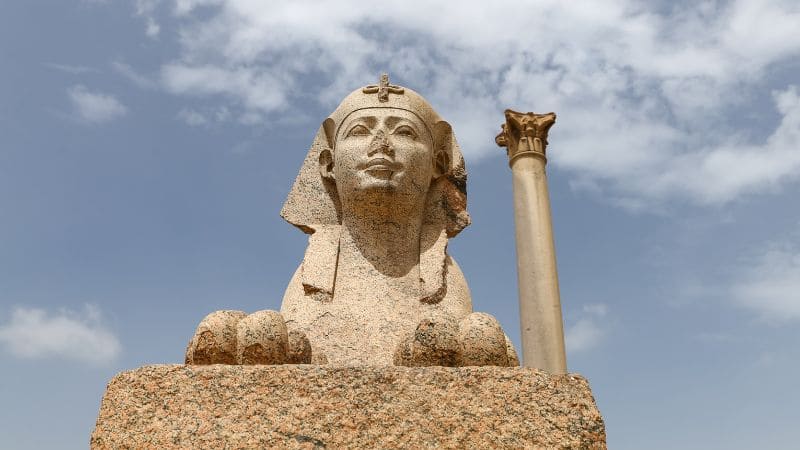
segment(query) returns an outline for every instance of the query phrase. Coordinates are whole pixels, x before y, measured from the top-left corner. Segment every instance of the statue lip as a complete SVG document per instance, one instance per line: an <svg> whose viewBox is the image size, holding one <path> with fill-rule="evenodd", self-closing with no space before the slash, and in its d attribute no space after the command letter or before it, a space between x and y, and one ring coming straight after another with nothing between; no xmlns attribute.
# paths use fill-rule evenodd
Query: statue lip
<svg viewBox="0 0 800 450"><path fill-rule="evenodd" d="M399 168L399 164L391 160L381 157L371 159L364 164L365 170L376 171L394 171Z"/></svg>

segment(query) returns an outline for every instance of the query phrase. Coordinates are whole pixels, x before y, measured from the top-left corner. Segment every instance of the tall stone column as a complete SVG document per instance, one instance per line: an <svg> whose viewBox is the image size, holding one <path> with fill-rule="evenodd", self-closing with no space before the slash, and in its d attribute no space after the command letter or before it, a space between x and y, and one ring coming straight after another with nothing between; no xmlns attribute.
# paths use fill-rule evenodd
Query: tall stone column
<svg viewBox="0 0 800 450"><path fill-rule="evenodd" d="M550 205L545 168L547 161L546 157L547 135L556 118L555 113L539 114L505 110L506 122L496 140L499 146L506 147L513 180L513 186L517 263L523 361L524 366L537 368L552 373L567 373L562 317Z"/></svg>

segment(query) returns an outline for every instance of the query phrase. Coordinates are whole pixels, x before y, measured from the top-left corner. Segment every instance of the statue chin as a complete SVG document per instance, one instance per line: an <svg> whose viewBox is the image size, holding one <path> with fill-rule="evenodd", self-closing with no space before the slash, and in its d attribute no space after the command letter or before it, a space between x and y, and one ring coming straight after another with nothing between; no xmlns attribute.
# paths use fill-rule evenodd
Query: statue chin
<svg viewBox="0 0 800 450"><path fill-rule="evenodd" d="M389 191L393 192L398 190L399 186L397 178L393 172L384 171L378 172L365 172L363 176L362 176L357 190L372 190Z"/></svg>
<svg viewBox="0 0 800 450"><path fill-rule="evenodd" d="M355 177L351 177L342 183L337 183L337 190L342 194L348 192L355 198L362 198L366 195L385 195L408 196L415 191L414 186L408 186L407 179L402 172L386 170L373 170L367 169L357 173Z"/></svg>
<svg viewBox="0 0 800 450"><path fill-rule="evenodd" d="M364 171L367 176L376 179L386 181L391 181L395 173L394 170L379 168L369 168Z"/></svg>

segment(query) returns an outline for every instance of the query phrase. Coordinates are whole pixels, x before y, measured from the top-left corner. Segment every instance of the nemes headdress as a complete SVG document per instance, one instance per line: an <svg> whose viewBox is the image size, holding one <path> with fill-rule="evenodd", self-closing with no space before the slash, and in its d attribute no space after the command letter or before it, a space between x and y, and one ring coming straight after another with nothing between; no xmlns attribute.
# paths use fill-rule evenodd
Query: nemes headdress
<svg viewBox="0 0 800 450"><path fill-rule="evenodd" d="M339 128L348 116L357 111L370 108L391 108L405 110L414 114L424 123L433 137L434 153L443 156L438 159L442 175L432 181L429 191L420 246L420 270L422 281L422 301L435 302L444 297L446 268L445 259L447 238L455 236L471 222L466 209L466 174L463 157L449 124L439 116L422 96L410 89L390 84L385 73L378 84L366 86L350 93L323 123L316 135L281 212L285 220L311 235L303 264L303 284L307 294L313 294L323 301L332 299L341 221L341 209L335 183L322 177L319 169L321 152L326 149L335 152L335 143ZM308 265L313 265L315 270L305 270Z"/></svg>

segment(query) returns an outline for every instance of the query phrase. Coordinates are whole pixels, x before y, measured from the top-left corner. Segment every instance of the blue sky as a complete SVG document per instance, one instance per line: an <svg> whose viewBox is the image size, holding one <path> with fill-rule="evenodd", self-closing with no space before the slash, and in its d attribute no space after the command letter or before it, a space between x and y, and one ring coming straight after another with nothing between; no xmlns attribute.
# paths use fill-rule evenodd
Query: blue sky
<svg viewBox="0 0 800 450"><path fill-rule="evenodd" d="M519 342L510 176L504 151L493 144L506 107L559 114L550 136L548 167L570 369L588 377L606 422L610 449L790 448L796 444L800 323L800 98L800 8L795 1L683 2L496 2L453 5L442 2L379 4L343 1L334 6L235 0L6 2L0 8L0 386L0 448L86 448L106 382L116 373L146 364L180 362L188 339L203 316L217 309L278 309L284 288L303 255L307 238L277 215L318 126L348 91L376 81L380 72L423 94L452 125L467 160L469 203L473 224L449 244L471 287L475 309L496 315L514 341Z"/></svg>

